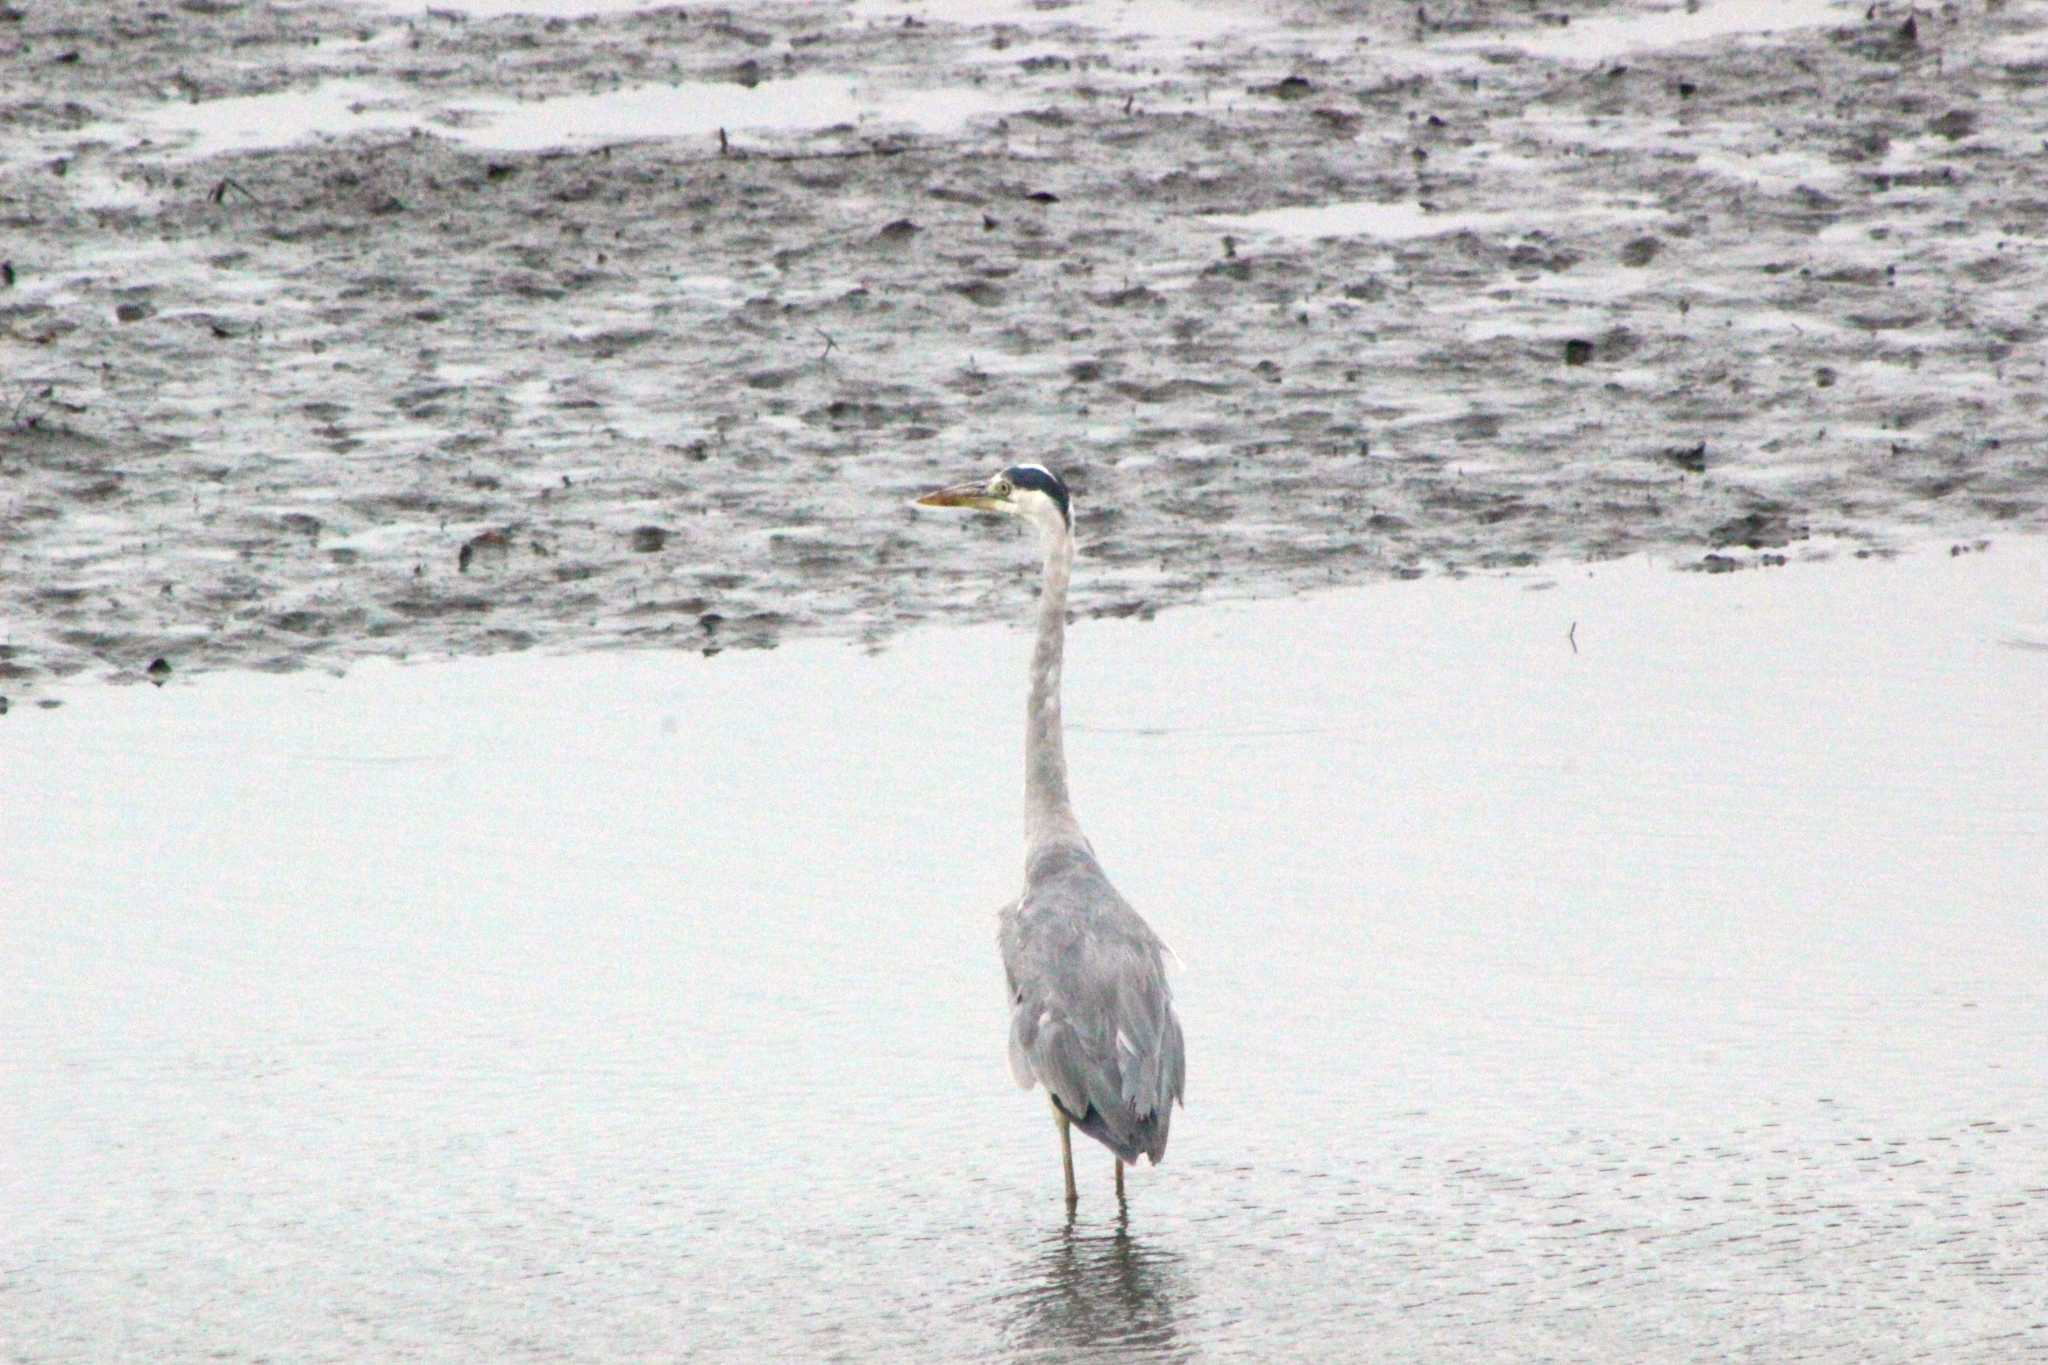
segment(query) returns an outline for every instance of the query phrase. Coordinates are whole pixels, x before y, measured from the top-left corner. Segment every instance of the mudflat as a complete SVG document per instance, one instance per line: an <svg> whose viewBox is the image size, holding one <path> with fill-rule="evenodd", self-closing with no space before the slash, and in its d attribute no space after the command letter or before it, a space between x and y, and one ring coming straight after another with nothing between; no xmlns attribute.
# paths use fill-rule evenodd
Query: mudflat
<svg viewBox="0 0 2048 1365"><path fill-rule="evenodd" d="M769 4L546 15L185 0L146 7L61 2L0 6L0 368L0 686L19 695L66 676L137 678L157 658L177 669L343 667L356 658L650 644L719 650L820 633L877 641L937 614L1011 615L1031 576L1005 537L912 517L915 492L1021 458L1060 466L1081 500L1083 614L1141 614L1198 599L1664 550L1678 567L1739 568L1937 539L1965 546L2048 522L2042 426L2048 31L2030 6L1289 3L1204 6Z"/></svg>

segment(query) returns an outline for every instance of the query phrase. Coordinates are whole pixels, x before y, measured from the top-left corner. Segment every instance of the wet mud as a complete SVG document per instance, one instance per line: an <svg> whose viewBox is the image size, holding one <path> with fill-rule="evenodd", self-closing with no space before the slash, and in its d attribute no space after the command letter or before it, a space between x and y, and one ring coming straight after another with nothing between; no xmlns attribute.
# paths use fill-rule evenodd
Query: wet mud
<svg viewBox="0 0 2048 1365"><path fill-rule="evenodd" d="M1009 533L909 511L912 494L1015 458L1059 465L1077 487L1085 555L1076 609L1106 615L1341 583L1663 551L1680 567L1736 568L1941 538L1964 544L2048 526L2042 336L2048 313L2048 41L2038 9L1999 3L1835 7L1806 27L1608 51L1599 25L1657 6L1364 3L1238 8L1194 31L1145 30L1116 7L1029 5L966 16L891 4L686 7L568 18L183 0L151 7L45 3L0 6L0 687L19 696L59 678L344 666L354 658L639 645L745 649L808 633L880 642L913 621L1014 614L1034 572ZM654 87L711 104L692 126L604 124Z"/></svg>

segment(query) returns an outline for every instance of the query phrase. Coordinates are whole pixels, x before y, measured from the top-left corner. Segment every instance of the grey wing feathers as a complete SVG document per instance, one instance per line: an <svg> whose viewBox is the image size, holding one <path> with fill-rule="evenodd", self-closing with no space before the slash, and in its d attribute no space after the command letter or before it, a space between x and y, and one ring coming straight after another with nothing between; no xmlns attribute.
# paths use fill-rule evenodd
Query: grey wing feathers
<svg viewBox="0 0 2048 1365"><path fill-rule="evenodd" d="M1172 1105L1183 1097L1185 1069L1184 1043L1165 977L1160 941L1097 872L1080 884L1034 888L1003 914L1000 939L1011 996L1010 1066L1020 1086L1042 1081L1073 1123L1131 1163L1142 1153L1158 1163L1166 1149Z"/></svg>

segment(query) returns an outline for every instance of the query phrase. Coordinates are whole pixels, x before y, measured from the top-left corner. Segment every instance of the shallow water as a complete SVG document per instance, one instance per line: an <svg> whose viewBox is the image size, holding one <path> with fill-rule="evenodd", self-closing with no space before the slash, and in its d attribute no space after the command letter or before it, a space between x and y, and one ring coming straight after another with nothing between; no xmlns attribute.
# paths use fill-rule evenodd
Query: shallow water
<svg viewBox="0 0 2048 1365"><path fill-rule="evenodd" d="M817 129L838 125L944 133L973 118L994 116L1005 107L987 92L967 87L892 89L842 77L800 76L747 86L728 81L663 83L531 101L483 97L463 98L440 110L413 109L413 98L398 86L339 79L303 89L158 106L139 122L139 131L188 160L290 145L316 137L334 139L373 131L429 128L471 146L493 150L530 151L640 139L713 136L723 129L737 131ZM99 125L100 134L112 135L114 125Z"/></svg>
<svg viewBox="0 0 2048 1365"><path fill-rule="evenodd" d="M1369 236L1383 239L1404 240L1476 230L1509 228L1508 214L1438 214L1418 203L1360 201L1261 211L1245 215L1211 215L1208 220L1218 228L1296 238L1313 239L1348 236Z"/></svg>
<svg viewBox="0 0 2048 1365"><path fill-rule="evenodd" d="M1510 37L1487 36L1462 40L1465 45L1510 48L1517 51L1582 62L1608 61L1633 53L1705 43L1718 39L1742 38L1855 21L1863 11L1841 0L1775 0L1767 5L1748 0L1687 0L1651 11L1576 18L1570 22L1534 32L1519 30Z"/></svg>
<svg viewBox="0 0 2048 1365"><path fill-rule="evenodd" d="M595 654L359 667L344 678L216 675L159 689L78 687L2 720L8 901L0 943L0 1342L10 1358L1054 1358L1666 1358L2001 1359L2044 1354L2048 1020L2048 807L2048 545L2007 540L1986 551L1694 576L1637 560L1512 578L1437 580L1076 625L1067 676L1077 801L1111 874L1178 952L1191 1081L1165 1166L1135 1172L1127 1215L1114 1208L1107 1155L1084 1143L1080 1218L1068 1225L1045 1105L1008 1084L992 914L1017 876L1016 721L1027 641L1013 629L917 630L878 656L823 642L724 655Z"/></svg>

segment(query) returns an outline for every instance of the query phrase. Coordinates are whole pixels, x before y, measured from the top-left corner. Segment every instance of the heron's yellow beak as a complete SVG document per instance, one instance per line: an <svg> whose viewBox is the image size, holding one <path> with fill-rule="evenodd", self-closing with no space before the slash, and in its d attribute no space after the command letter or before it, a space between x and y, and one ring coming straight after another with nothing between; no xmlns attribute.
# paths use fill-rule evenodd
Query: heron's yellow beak
<svg viewBox="0 0 2048 1365"><path fill-rule="evenodd" d="M1000 511L1000 504L998 500L989 496L985 484L977 482L954 485L931 492L916 499L916 505L930 507L965 507L986 511Z"/></svg>

